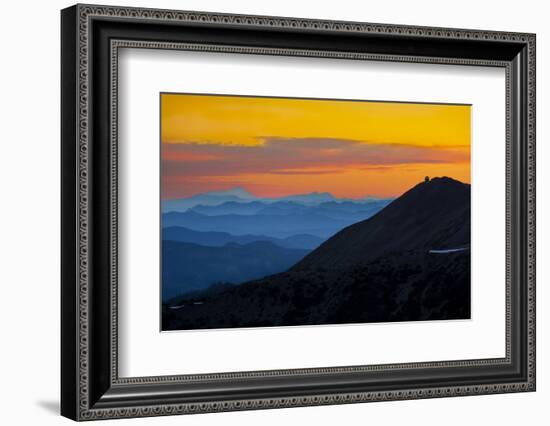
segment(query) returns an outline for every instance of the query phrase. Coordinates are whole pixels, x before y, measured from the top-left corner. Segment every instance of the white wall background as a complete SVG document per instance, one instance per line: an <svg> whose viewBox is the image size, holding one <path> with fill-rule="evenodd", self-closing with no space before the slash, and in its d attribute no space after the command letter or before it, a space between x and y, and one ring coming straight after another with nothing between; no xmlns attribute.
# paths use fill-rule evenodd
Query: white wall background
<svg viewBox="0 0 550 426"><path fill-rule="evenodd" d="M3 3L1 31L0 102L0 200L0 325L1 329L0 382L1 419L3 424L69 424L68 420L58 416L59 392L59 182L59 9L69 6L71 2L56 0L44 2L29 1ZM446 2L426 0L390 0L383 2L302 0L253 1L249 0L153 0L106 1L102 4L121 4L137 6L391 23L532 32L537 32L538 161L538 228L537 232L538 256L538 389L536 393L380 403L202 415L179 417L109 421L101 424L136 424L240 425L321 424L359 424L456 425L477 424L483 421L505 425L546 423L550 398L550 314L550 292L545 288L550 276L550 190L550 168L544 164L550 160L550 150L546 142L550 128L544 120L550 113L548 80L550 73L550 34L544 2L535 0L513 1L506 0Z"/></svg>

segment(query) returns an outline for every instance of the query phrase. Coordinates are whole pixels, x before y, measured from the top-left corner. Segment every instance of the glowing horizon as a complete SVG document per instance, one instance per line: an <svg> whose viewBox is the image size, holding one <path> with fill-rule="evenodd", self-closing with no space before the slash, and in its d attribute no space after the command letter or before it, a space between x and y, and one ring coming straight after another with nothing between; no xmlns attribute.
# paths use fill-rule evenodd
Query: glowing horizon
<svg viewBox="0 0 550 426"><path fill-rule="evenodd" d="M204 192L228 190L238 186L260 197L274 197L315 192L328 192L339 198L359 198L367 196L388 197L398 196L428 176L432 177L445 176L470 184L470 121L471 107L467 105L279 98L212 95L161 94L162 199L181 198Z"/></svg>

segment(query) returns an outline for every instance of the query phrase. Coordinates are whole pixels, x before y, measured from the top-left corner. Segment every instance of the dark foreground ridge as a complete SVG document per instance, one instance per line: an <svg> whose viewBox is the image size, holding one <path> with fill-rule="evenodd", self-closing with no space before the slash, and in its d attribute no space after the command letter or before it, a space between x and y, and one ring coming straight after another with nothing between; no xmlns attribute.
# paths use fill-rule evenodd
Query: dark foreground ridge
<svg viewBox="0 0 550 426"><path fill-rule="evenodd" d="M418 184L372 217L343 229L287 271L236 286L223 286L204 292L173 299L163 306L163 330L356 323L430 320L467 319L470 315L470 185L443 176Z"/></svg>

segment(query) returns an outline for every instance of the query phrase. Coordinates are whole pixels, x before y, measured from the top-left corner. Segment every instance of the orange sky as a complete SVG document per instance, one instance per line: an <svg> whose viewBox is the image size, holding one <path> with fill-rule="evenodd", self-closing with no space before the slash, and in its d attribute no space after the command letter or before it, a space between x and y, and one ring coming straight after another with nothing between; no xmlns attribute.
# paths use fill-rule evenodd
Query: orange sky
<svg viewBox="0 0 550 426"><path fill-rule="evenodd" d="M426 104L229 96L173 94L161 94L162 199L185 197L202 192L229 189L238 185L258 196L277 196L313 192L330 192L337 197L397 196L427 176L447 176L470 183L470 123L471 107L467 105Z"/></svg>

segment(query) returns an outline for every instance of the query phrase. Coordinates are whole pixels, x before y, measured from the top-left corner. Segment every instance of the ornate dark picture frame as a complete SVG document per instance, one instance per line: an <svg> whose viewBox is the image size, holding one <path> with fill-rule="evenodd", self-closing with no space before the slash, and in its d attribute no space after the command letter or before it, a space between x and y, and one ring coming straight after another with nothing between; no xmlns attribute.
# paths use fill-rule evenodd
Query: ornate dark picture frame
<svg viewBox="0 0 550 426"><path fill-rule="evenodd" d="M535 391L535 34L342 22L84 5L77 5L61 11L62 43L62 148L62 272L61 305L62 337L61 414L75 420L85 420L255 409L527 391ZM117 54L121 47L210 51L333 58L503 67L506 71L507 147L506 182L507 205L506 220L506 354L505 358L421 363L353 366L328 366L324 368L173 376L122 378L118 376L117 277Z"/></svg>

